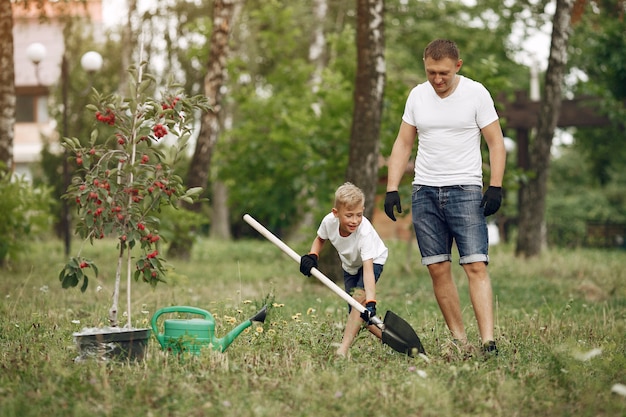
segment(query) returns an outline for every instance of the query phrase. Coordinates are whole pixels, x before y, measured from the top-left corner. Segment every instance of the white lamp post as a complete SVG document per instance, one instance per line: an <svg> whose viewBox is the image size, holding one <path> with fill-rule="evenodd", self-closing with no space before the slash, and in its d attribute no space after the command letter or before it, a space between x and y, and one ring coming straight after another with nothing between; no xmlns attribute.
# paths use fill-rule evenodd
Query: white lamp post
<svg viewBox="0 0 626 417"><path fill-rule="evenodd" d="M63 108L62 117L62 137L68 137L68 104L69 74L67 56L65 51L62 56L61 67L61 88ZM37 82L40 83L39 76L39 65L46 56L46 47L41 43L36 42L31 44L27 47L26 54L28 58L35 66ZM100 70L103 63L103 58L98 52L90 51L84 54L81 58L81 66L85 71L91 75ZM66 198L62 200L62 211L61 226L64 234L65 252L67 256L70 252L70 241L71 237L70 232L71 217ZM64 189L67 189L70 182L69 168L67 160L68 155L65 149L63 160L63 181Z"/></svg>
<svg viewBox="0 0 626 417"><path fill-rule="evenodd" d="M45 46L41 43L36 42L29 45L26 50L26 55L29 60L34 64L35 68L35 72L37 84L41 84L39 76L39 65L47 55L47 51Z"/></svg>
<svg viewBox="0 0 626 417"><path fill-rule="evenodd" d="M63 137L68 137L68 100L69 78L69 72L66 52L62 55L61 70L61 81L62 91L63 111L62 115L63 119ZM102 56L98 53L94 51L88 51L81 58L81 67L91 75L101 69L103 61ZM65 254L69 255L71 247L71 234L70 230L71 220L71 216L67 200L63 198L63 211L62 226L64 234L65 250ZM69 156L66 149L64 150L63 169L64 189L65 191L70 184L71 179L70 176L68 162L67 160Z"/></svg>
<svg viewBox="0 0 626 417"><path fill-rule="evenodd" d="M81 58L81 65L84 70L90 74L97 72L102 68L103 60L102 56L98 52L92 51L87 51Z"/></svg>

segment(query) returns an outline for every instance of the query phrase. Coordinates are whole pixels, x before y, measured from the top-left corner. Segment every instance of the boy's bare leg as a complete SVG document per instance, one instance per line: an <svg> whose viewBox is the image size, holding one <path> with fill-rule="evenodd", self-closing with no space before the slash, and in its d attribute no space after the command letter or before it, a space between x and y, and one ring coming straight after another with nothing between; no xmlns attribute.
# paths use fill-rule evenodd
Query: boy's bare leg
<svg viewBox="0 0 626 417"><path fill-rule="evenodd" d="M363 323L363 321L360 317L359 311L353 308L352 309L348 317L343 337L341 344L335 353L340 356L347 356L349 349L357 335Z"/></svg>
<svg viewBox="0 0 626 417"><path fill-rule="evenodd" d="M340 356L347 356L348 351L354 340L358 334L363 323L363 321L360 316L360 312L356 309L352 308L347 321L342 342L339 348L337 349L336 354ZM363 290L356 290L353 296L354 299L362 304L365 302L365 294ZM368 326L368 330L378 338L382 338L382 331L375 325Z"/></svg>
<svg viewBox="0 0 626 417"><path fill-rule="evenodd" d="M382 339L382 331L378 326L374 325L369 325L367 328L373 335L380 339Z"/></svg>

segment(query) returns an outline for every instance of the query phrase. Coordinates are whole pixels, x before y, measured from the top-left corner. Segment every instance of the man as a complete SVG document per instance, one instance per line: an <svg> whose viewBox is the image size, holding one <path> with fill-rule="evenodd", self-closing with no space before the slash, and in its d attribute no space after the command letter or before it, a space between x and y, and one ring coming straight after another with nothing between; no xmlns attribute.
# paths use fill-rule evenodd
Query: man
<svg viewBox="0 0 626 417"><path fill-rule="evenodd" d="M394 207L401 213L401 206L398 187L417 136L419 137L412 197L412 219L423 263L428 267L437 301L455 344L460 350L469 346L462 318L459 295L451 273L451 250L453 240L459 251L461 264L468 278L470 296L482 341L482 350L489 354L498 354L494 338L493 297L487 266L489 261L486 217L499 210L502 198L502 185L506 156L502 132L491 96L483 85L458 74L463 62L456 44L450 40L436 39L424 49L423 59L428 81L418 85L411 91L407 100L400 128L389 158L387 192L384 205L386 214L395 222ZM489 186L483 197L482 162L480 147L481 134L488 146L491 171Z"/></svg>

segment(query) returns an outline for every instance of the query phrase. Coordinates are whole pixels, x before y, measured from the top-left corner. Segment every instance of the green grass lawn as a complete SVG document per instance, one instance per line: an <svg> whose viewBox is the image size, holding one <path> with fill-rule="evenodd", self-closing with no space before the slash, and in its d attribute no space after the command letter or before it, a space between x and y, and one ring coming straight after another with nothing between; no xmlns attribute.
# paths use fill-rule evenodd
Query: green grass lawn
<svg viewBox="0 0 626 417"><path fill-rule="evenodd" d="M576 250L548 250L539 259L516 259L508 246L492 247L490 269L495 294L496 332L500 356L486 360L480 354L468 359L446 357L440 347L450 338L433 295L427 271L420 263L415 243L389 242L390 256L377 290L379 316L390 309L412 324L426 348L428 358L412 358L396 353L363 331L352 348L350 360L334 359L335 344L340 342L347 311L346 303L314 279L301 276L296 263L267 241L218 242L205 239L196 245L190 261L169 260L173 268L166 283L153 288L143 283L133 285L133 323L138 327L148 327L153 314L164 306L190 305L211 311L216 320L218 338L255 313L266 301L271 307L265 324L248 327L223 354L208 349L199 356L180 359L163 351L154 337L150 340L147 358L139 364L85 362L77 363L72 333L84 328L106 324L117 251L98 245L83 249L99 263L100 279L92 279L85 294L76 289L62 290L57 277L66 260L60 242L41 242L3 273L0 282L0 416L468 416L626 416L626 397L611 391L616 384L626 384L626 254L622 251ZM464 316L470 340L478 347L479 341L465 277L457 264L454 270L464 309ZM307 247L293 247L302 253ZM123 293L120 308L125 309Z"/></svg>

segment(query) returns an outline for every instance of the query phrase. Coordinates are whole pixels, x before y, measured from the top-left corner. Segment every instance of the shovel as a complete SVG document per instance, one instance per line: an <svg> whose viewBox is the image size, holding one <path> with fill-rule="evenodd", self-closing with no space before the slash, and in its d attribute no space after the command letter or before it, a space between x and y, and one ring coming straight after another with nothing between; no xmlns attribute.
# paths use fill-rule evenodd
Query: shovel
<svg viewBox="0 0 626 417"><path fill-rule="evenodd" d="M382 342L398 352L414 357L418 354L425 354L424 348L418 336L411 326L404 320L391 311L387 311L383 322L377 316L370 317L370 322L378 327L382 332ZM266 238L277 246L295 261L299 263L301 257L293 250L248 214L244 214L243 218L246 222ZM312 268L310 273L362 314L365 310L365 307L357 301L316 268Z"/></svg>

